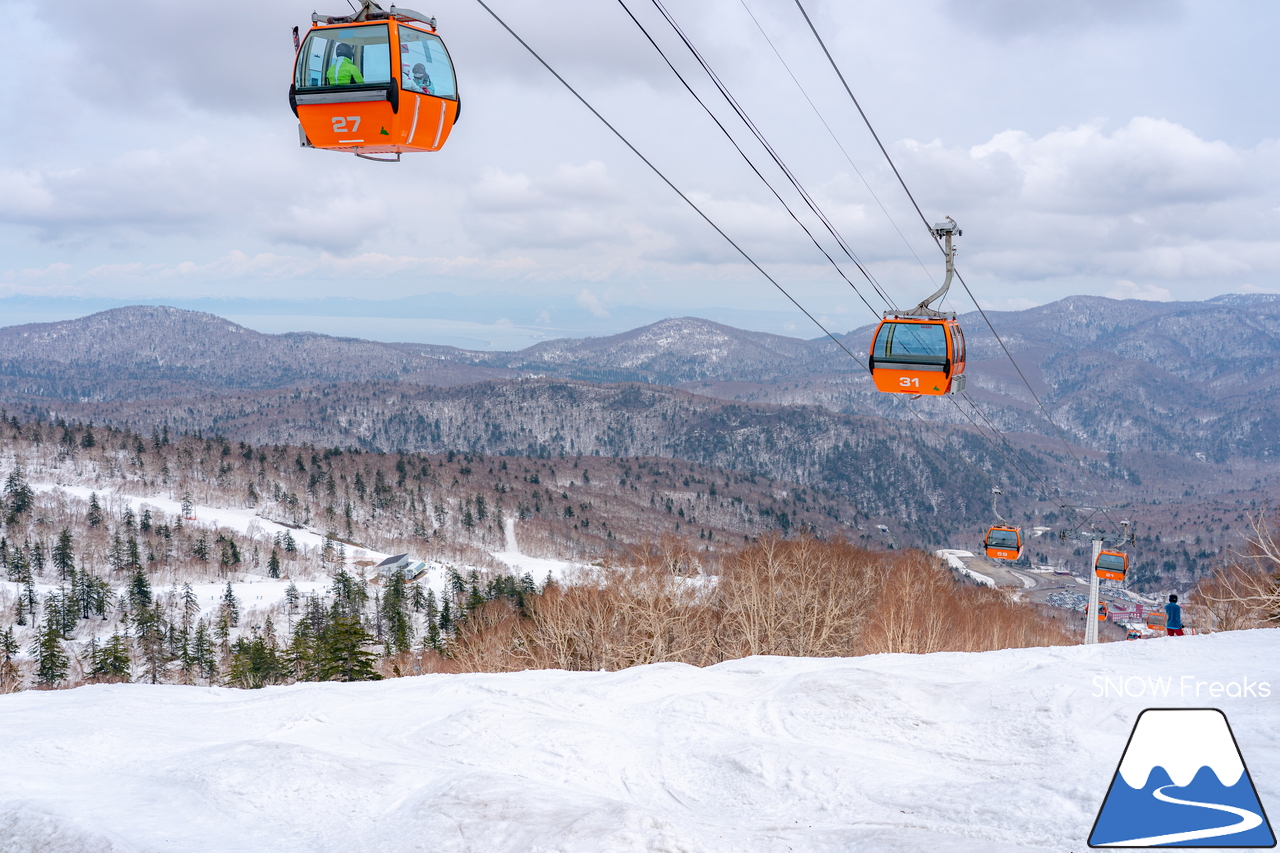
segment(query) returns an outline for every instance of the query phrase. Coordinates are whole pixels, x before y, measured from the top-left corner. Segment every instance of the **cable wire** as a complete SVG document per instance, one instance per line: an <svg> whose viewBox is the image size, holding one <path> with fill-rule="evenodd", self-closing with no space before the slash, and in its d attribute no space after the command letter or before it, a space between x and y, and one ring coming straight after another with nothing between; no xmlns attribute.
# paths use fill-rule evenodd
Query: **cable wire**
<svg viewBox="0 0 1280 853"><path fill-rule="evenodd" d="M915 258L930 281L936 283L932 273L924 262L856 164L836 134L780 52L745 0L738 0L774 53L836 145L900 237L907 248Z"/></svg>
<svg viewBox="0 0 1280 853"><path fill-rule="evenodd" d="M1009 450L1017 462L1015 464L1019 471L1030 481L1039 481L1040 489L1046 499L1053 500L1048 491L1053 491L1061 502L1062 498L1060 491L1049 483L1038 473L1030 465L983 412L965 391L961 395L973 410L987 425L991 431ZM1065 506L1060 502L1058 506Z"/></svg>
<svg viewBox="0 0 1280 853"><path fill-rule="evenodd" d="M624 1L619 0L619 4L662 58L668 67L689 93L707 114L746 163L784 208L838 273L853 290L860 300L875 314L875 309L849 278L800 218L759 169L720 120L696 92L685 78L675 67L666 54L638 20ZM855 264L875 289L875 284L868 272L855 258Z"/></svg>
<svg viewBox="0 0 1280 853"><path fill-rule="evenodd" d="M728 90L726 86L666 9L659 0L651 0L655 6L694 56L725 99L743 122L753 133L761 144L791 181L793 185L806 201L814 212L822 218L829 231L839 240L839 236L835 232L833 227L811 199L770 144L764 137L758 127ZM619 0L620 5L644 35L689 92L708 114L752 168L756 175L765 183L793 217L819 249L836 268L840 271L830 256L813 237L809 230L805 227L746 155L724 126L687 82L652 36L643 26L631 11L624 0ZM958 411L968 419L979 436L989 443L1018 473L1027 478L1028 482L1034 487L1038 478L1041 484L1041 490L1048 499L1048 484L1032 470L1029 474L1030 469L1017 453L1015 449L1008 443L990 421L983 414L983 419L987 422L988 426L1013 454L1013 458L991 439L981 427L960 407L958 402L952 397L951 401ZM823 117L780 55L765 31L760 27L762 33L796 84L824 125L832 135L854 169L858 171L856 166L830 128ZM906 244L914 255L914 250L885 208L868 184L867 187ZM742 5L759 29L759 24L743 0ZM867 271L863 268L856 258L853 259L867 276ZM980 415L982 414L970 398L969 402ZM870 307L865 298L859 293L859 296L869 309ZM886 295L877 287L878 292L889 301ZM922 260L916 255L917 260L924 266ZM852 254L847 249L846 254ZM859 171L859 178L863 177ZM858 288L854 287L856 293Z"/></svg>
<svg viewBox="0 0 1280 853"><path fill-rule="evenodd" d="M640 152L634 145L522 38L483 0L475 0L479 5L584 106L598 119L660 179L691 208L753 267L794 305L861 368L870 372L868 367L837 337L830 331L722 229L651 161ZM952 446L931 423L918 413L898 395L893 396L946 446ZM987 473L959 453L959 458L989 484L994 487L995 483Z"/></svg>
<svg viewBox="0 0 1280 853"><path fill-rule="evenodd" d="M1078 466L1083 469L1092 482L1095 492L1104 505L1103 515L1118 532L1119 527L1110 514L1111 509L1094 474L1080 458L1071 445L1062 429L1058 426L991 322L988 316L958 271L954 274L962 286L1038 406ZM897 167L859 102L800 0L794 0L805 21L892 170L923 223L930 232L940 251L945 251Z"/></svg>
<svg viewBox="0 0 1280 853"><path fill-rule="evenodd" d="M891 309L896 307L867 267L861 261L827 216L790 169L720 78L659 0L651 0L734 112L755 138L806 204L880 297ZM729 132L688 83L645 27L640 22L623 0L618 0L623 9L677 77L708 114L761 179L770 189L842 277L857 292L856 288L833 259L800 221L738 145ZM858 293L860 299L870 307L869 302Z"/></svg>

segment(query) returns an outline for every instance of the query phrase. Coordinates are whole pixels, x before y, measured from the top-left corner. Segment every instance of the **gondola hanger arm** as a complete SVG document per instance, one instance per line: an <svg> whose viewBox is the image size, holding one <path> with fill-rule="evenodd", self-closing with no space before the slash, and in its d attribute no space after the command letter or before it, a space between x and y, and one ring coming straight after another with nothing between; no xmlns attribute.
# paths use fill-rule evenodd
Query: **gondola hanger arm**
<svg viewBox="0 0 1280 853"><path fill-rule="evenodd" d="M946 272L944 282L934 293L925 299L909 312L913 316L940 317L944 314L931 308L931 304L943 298L947 294L954 276L954 260L956 248L953 244L953 237L962 236L962 231L952 217L946 216L945 222L937 223L931 228L931 233L943 241L946 260Z"/></svg>
<svg viewBox="0 0 1280 853"><path fill-rule="evenodd" d="M313 11L312 22L326 25L393 19L414 21L428 25L434 31L436 27L436 19L406 8L391 5L389 11L382 8L376 0L360 0L360 8L349 15L337 16L321 15Z"/></svg>

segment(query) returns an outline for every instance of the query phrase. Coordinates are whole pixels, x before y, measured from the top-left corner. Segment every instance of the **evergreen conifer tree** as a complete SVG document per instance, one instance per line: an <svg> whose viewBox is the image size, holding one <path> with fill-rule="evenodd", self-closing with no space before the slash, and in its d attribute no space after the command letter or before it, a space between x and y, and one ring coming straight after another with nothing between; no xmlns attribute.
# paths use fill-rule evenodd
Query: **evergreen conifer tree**
<svg viewBox="0 0 1280 853"><path fill-rule="evenodd" d="M88 676L90 680L108 682L128 681L131 676L131 662L126 639L117 632L104 644L90 654Z"/></svg>
<svg viewBox="0 0 1280 853"><path fill-rule="evenodd" d="M337 611L347 615L354 615L359 616L362 612L368 596L367 589L363 583L359 581L343 568L339 568L334 575L332 592L335 598L334 607Z"/></svg>
<svg viewBox="0 0 1280 853"><path fill-rule="evenodd" d="M177 632L177 642L175 648L171 650L177 662L181 676L181 684L191 684L193 677L197 670L197 664L194 653L193 633L189 624L185 624Z"/></svg>
<svg viewBox="0 0 1280 853"><path fill-rule="evenodd" d="M116 599L109 582L102 578L91 576L87 584L89 591L89 598L91 610L105 622L108 617L108 611L113 605Z"/></svg>
<svg viewBox="0 0 1280 853"><path fill-rule="evenodd" d="M69 574L75 571L73 538L70 529L64 526L59 535L58 540L52 551L52 562L54 567L59 573L61 579L66 580Z"/></svg>
<svg viewBox="0 0 1280 853"><path fill-rule="evenodd" d="M349 681L377 680L382 677L373 669L374 654L364 648L373 640L360 622L360 618L355 615L336 613L321 633L319 645L319 676L321 680Z"/></svg>
<svg viewBox="0 0 1280 853"><path fill-rule="evenodd" d="M59 624L57 620L49 618L47 614L36 640L30 648L30 652L36 659L35 675L37 684L44 687L54 687L65 679L70 665L70 660L62 646Z"/></svg>
<svg viewBox="0 0 1280 853"><path fill-rule="evenodd" d="M16 465L6 481L4 489L6 503L8 508L7 523L13 524L27 511L31 508L34 502L34 493L25 480L25 476L20 465Z"/></svg>
<svg viewBox="0 0 1280 853"><path fill-rule="evenodd" d="M238 626L240 615L240 603L234 593L232 583L228 582L223 596L222 605L223 611L230 626L234 627Z"/></svg>
<svg viewBox="0 0 1280 853"><path fill-rule="evenodd" d="M387 655L406 652L410 649L412 640L412 626L409 616L409 595L404 570L397 570L389 579L386 592L382 602L381 614L384 621L383 640Z"/></svg>
<svg viewBox="0 0 1280 853"><path fill-rule="evenodd" d="M289 648L289 656L293 669L294 677L300 681L320 681L320 657L319 650L320 634L327 621L325 614L317 599L313 598L308 601L307 611L294 627Z"/></svg>
<svg viewBox="0 0 1280 853"><path fill-rule="evenodd" d="M426 596L425 612L426 628L426 634L423 646L439 650L441 646L440 611L437 605L434 590L428 589Z"/></svg>
<svg viewBox="0 0 1280 853"><path fill-rule="evenodd" d="M138 542L134 535L128 535L125 557L125 568L140 570L142 565Z"/></svg>
<svg viewBox="0 0 1280 853"><path fill-rule="evenodd" d="M19 644L14 634L12 626L0 631L0 694L14 692L20 688L21 674L15 658L19 650Z"/></svg>
<svg viewBox="0 0 1280 853"><path fill-rule="evenodd" d="M29 615L32 619L34 625L34 620L37 613L39 602L39 597L34 585L34 579L30 571L27 571L23 579L23 589L20 595L20 600L24 601Z"/></svg>
<svg viewBox="0 0 1280 853"><path fill-rule="evenodd" d="M220 558L220 563L223 569L229 569L231 566L240 564L241 560L239 550L233 539L227 537L223 537Z"/></svg>
<svg viewBox="0 0 1280 853"><path fill-rule="evenodd" d="M438 627L442 637L448 635L453 631L454 623L449 600L445 599L441 606Z"/></svg>
<svg viewBox="0 0 1280 853"><path fill-rule="evenodd" d="M49 613L48 618L56 618L59 625L60 632L64 639L70 639L72 633L78 624L78 609L77 604L63 585L47 598Z"/></svg>
<svg viewBox="0 0 1280 853"><path fill-rule="evenodd" d="M131 609L135 612L141 608L149 607L153 601L152 589L149 580L140 565L134 568L128 591L128 597Z"/></svg>
<svg viewBox="0 0 1280 853"><path fill-rule="evenodd" d="M108 550L108 561L113 570L117 572L124 571L127 566L127 552L123 541L120 537L118 532L113 532Z"/></svg>
<svg viewBox="0 0 1280 853"><path fill-rule="evenodd" d="M278 551L273 547L268 562L268 577L273 578L280 578L280 560Z"/></svg>
<svg viewBox="0 0 1280 853"><path fill-rule="evenodd" d="M40 577L44 576L45 560L45 555L43 545L38 541L33 545L28 545L29 562L33 575Z"/></svg>
<svg viewBox="0 0 1280 853"><path fill-rule="evenodd" d="M97 497L96 493L91 493L88 510L86 516L86 520L90 527L95 527L100 526L103 522L104 516Z"/></svg>
<svg viewBox="0 0 1280 853"><path fill-rule="evenodd" d="M206 679L213 679L217 673L217 666L215 652L206 621L202 620L197 624L194 634L191 647L191 657L201 676Z"/></svg>
<svg viewBox="0 0 1280 853"><path fill-rule="evenodd" d="M285 677L284 663L274 647L261 636L256 636L251 640L243 637L239 638L232 646L226 680L229 685L244 688L253 689L282 682Z"/></svg>
<svg viewBox="0 0 1280 853"><path fill-rule="evenodd" d="M14 548L9 556L7 576L9 580L18 583L25 583L27 577L29 572L29 563L25 550L15 544Z"/></svg>
<svg viewBox="0 0 1280 853"><path fill-rule="evenodd" d="M159 683L165 674L169 658L169 651L167 647L167 627L159 606L144 606L135 608L133 618L139 655L147 679L153 684Z"/></svg>
<svg viewBox="0 0 1280 853"><path fill-rule="evenodd" d="M183 624L189 626L194 619L199 614L200 610L198 599L191 586L190 583L184 583L182 591L183 615Z"/></svg>

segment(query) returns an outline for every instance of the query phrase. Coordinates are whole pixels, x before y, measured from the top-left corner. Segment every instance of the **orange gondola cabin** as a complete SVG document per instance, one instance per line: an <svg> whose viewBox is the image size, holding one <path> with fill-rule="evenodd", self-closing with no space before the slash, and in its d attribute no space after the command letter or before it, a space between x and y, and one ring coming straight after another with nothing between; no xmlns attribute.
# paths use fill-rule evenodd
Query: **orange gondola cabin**
<svg viewBox="0 0 1280 853"><path fill-rule="evenodd" d="M930 306L945 297L954 275L954 239L963 233L949 215L944 222L935 224L931 230L934 236L943 241L946 260L946 275L942 286L909 311L886 312L872 339L868 365L876 388L879 392L935 396L963 392L965 388L965 341L955 314L937 311Z"/></svg>
<svg viewBox="0 0 1280 853"><path fill-rule="evenodd" d="M1109 550L1101 550L1095 563L1095 572L1098 578L1107 580L1124 581L1128 566L1128 555L1122 552Z"/></svg>
<svg viewBox="0 0 1280 853"><path fill-rule="evenodd" d="M461 110L452 61L442 39L436 34L435 20L393 5L385 12L374 0L362 0L360 11L348 16L312 15L313 26L298 50L289 102L300 122L300 143L305 147L351 152L367 159L398 161L401 153L438 151L444 146Z"/></svg>
<svg viewBox="0 0 1280 853"><path fill-rule="evenodd" d="M962 392L964 388L965 346L963 334L954 316L943 318L928 318L894 315L883 318L876 330L870 350L870 366L875 386L881 392L921 395L942 395Z"/></svg>
<svg viewBox="0 0 1280 853"><path fill-rule="evenodd" d="M1150 630L1166 630L1167 617L1166 614L1156 610L1151 610L1146 615L1146 627Z"/></svg>
<svg viewBox="0 0 1280 853"><path fill-rule="evenodd" d="M1022 554L1022 540L1020 528L1005 526L994 526L989 529L984 542L985 553L988 559L1017 560Z"/></svg>
<svg viewBox="0 0 1280 853"><path fill-rule="evenodd" d="M1106 602L1100 602L1098 606L1097 617L1098 621L1106 621L1109 615L1109 610Z"/></svg>

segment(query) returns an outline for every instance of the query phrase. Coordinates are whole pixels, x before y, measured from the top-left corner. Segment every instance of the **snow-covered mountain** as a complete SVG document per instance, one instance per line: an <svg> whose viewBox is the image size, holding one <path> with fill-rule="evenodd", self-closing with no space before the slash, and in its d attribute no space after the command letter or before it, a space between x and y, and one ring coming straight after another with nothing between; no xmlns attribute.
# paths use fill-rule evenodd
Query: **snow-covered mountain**
<svg viewBox="0 0 1280 853"><path fill-rule="evenodd" d="M837 412L908 418L899 401L873 391L868 377L850 356L828 339L806 340L743 330L697 318L673 318L609 337L547 341L515 353L478 352L440 346L383 343L311 334L263 335L210 314L153 306L132 306L70 321L0 328L0 402L51 405L67 402L164 399L247 389L281 389L320 383L382 381L447 386L531 375L596 382L636 382L675 386L703 395L741 402L818 405ZM1259 295L1233 295L1202 302L1150 302L1077 296L1028 310L987 314L1021 369L1057 422L1076 443L1099 450L1165 453L1221 461L1237 455L1265 461L1280 456L1280 326L1280 301ZM969 390L991 421L1007 431L1057 436L980 315L970 312L960 317L969 340ZM915 404L924 418L967 425L966 417L947 400L925 400ZM867 351L872 325L842 335L842 342L857 357Z"/></svg>
<svg viewBox="0 0 1280 853"><path fill-rule="evenodd" d="M34 398L65 402L156 399L204 395L233 389L282 388L307 383L401 379L418 383L445 386L505 377L511 373L442 358L451 348L389 344L308 333L265 335L211 314L158 306L132 306L105 311L75 320L0 328L0 398Z"/></svg>

